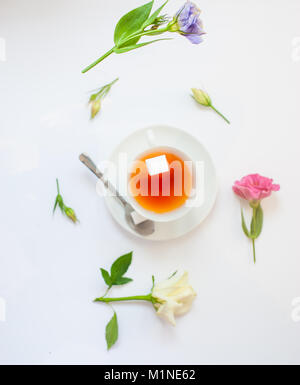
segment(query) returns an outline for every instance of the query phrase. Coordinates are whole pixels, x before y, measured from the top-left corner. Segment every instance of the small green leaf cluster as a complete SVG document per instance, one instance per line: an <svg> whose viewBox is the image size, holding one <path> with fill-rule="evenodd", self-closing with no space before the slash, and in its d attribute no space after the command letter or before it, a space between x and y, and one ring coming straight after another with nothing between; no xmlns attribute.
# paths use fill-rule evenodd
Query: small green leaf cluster
<svg viewBox="0 0 300 385"><path fill-rule="evenodd" d="M108 287L108 291L112 286L116 285L116 286L125 284L130 282L133 280L130 278L124 277L124 275L127 271L132 261L132 252L129 253L124 255L118 258L112 265L110 270L110 274L106 269L100 268L101 273L104 280Z"/></svg>
<svg viewBox="0 0 300 385"><path fill-rule="evenodd" d="M108 293L109 289L113 286L117 286L125 284L130 282L133 280L130 278L124 277L124 275L127 271L132 261L132 251L118 258L112 265L110 269L110 273L106 270L102 268L100 270L103 278L108 287L106 292L104 296ZM107 325L105 334L107 346L108 350L115 344L118 338L118 321L116 312L114 310L114 313Z"/></svg>

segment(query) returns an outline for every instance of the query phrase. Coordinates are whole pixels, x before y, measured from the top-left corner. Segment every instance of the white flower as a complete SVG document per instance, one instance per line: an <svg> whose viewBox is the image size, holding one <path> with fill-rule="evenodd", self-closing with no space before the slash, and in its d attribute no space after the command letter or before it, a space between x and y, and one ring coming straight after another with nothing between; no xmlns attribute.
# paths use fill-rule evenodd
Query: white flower
<svg viewBox="0 0 300 385"><path fill-rule="evenodd" d="M157 315L158 315L170 322L175 326L175 316L184 314L184 313L188 312L196 295L196 293L193 288L189 285L188 280L188 273L184 272L181 276L176 274L170 278L165 281L158 284L154 286L152 293L152 297L159 302L154 305L157 311Z"/></svg>

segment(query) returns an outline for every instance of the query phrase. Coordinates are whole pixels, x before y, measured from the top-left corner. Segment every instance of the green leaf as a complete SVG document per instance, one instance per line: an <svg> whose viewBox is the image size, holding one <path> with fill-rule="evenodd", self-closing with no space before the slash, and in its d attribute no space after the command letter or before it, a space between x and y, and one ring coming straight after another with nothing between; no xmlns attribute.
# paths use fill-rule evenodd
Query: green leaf
<svg viewBox="0 0 300 385"><path fill-rule="evenodd" d="M105 269L101 268L100 271L101 269L102 276L106 284L110 287L112 285L111 278L109 274Z"/></svg>
<svg viewBox="0 0 300 385"><path fill-rule="evenodd" d="M172 40L169 38L166 38L162 39L158 39L151 41L143 43L127 46L120 48L114 48L114 52L117 54L119 54L127 52L135 49L140 48L147 45L160 41L165 40Z"/></svg>
<svg viewBox="0 0 300 385"><path fill-rule="evenodd" d="M255 235L256 219L256 209L253 209L253 213L250 227L250 237L255 239Z"/></svg>
<svg viewBox="0 0 300 385"><path fill-rule="evenodd" d="M114 281L113 285L123 285L128 283L132 281L134 281L130 278L124 277L120 277L120 278L115 281Z"/></svg>
<svg viewBox="0 0 300 385"><path fill-rule="evenodd" d="M133 34L142 30L143 25L148 18L151 12L153 5L153 0L146 4L131 11L123 16L119 21L116 26L114 34L114 41L116 46L117 46L128 37ZM130 45L136 44L140 38L135 38L130 40Z"/></svg>
<svg viewBox="0 0 300 385"><path fill-rule="evenodd" d="M260 205L259 206L256 213L256 226L257 224L256 233L256 237L258 237L261 233L263 225L263 211Z"/></svg>
<svg viewBox="0 0 300 385"><path fill-rule="evenodd" d="M159 15L162 10L168 2L170 0L167 0L164 4L155 11L145 22L142 27L142 29L144 29L152 24Z"/></svg>
<svg viewBox="0 0 300 385"><path fill-rule="evenodd" d="M64 213L65 206L61 195L59 193L56 198L54 207L53 209L53 213L54 213L57 207L57 204L60 208L62 213Z"/></svg>
<svg viewBox="0 0 300 385"><path fill-rule="evenodd" d="M120 257L112 264L111 269L111 276L112 284L113 284L125 274L129 267L132 261L132 257L133 251L129 253L124 255Z"/></svg>
<svg viewBox="0 0 300 385"><path fill-rule="evenodd" d="M257 237L261 234L263 223L263 211L261 207L261 205L257 206L259 207L253 209L253 216L251 224L251 238L254 239L259 238Z"/></svg>
<svg viewBox="0 0 300 385"><path fill-rule="evenodd" d="M243 211L243 209L241 209L241 214L242 224L242 228L244 232L247 237L250 237L250 234L245 222Z"/></svg>
<svg viewBox="0 0 300 385"><path fill-rule="evenodd" d="M106 336L107 348L108 350L114 345L118 338L118 325L117 316L115 312L114 313L114 314L110 321L109 322L106 327Z"/></svg>
<svg viewBox="0 0 300 385"><path fill-rule="evenodd" d="M55 204L53 210L53 215L55 211L58 203L58 199L56 197Z"/></svg>

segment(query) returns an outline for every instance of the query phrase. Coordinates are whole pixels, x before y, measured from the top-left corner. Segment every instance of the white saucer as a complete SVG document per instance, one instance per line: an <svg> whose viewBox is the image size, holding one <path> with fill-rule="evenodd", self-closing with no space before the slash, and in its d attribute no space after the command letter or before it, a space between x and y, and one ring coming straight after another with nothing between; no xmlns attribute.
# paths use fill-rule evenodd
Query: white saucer
<svg viewBox="0 0 300 385"><path fill-rule="evenodd" d="M176 148L187 155L192 154L191 158L204 162L205 166L204 171L204 203L199 207L192 208L185 216L171 222L155 222L155 231L151 236L144 237L133 231L128 225L125 219L123 208L113 196L105 196L105 202L112 216L124 229L138 237L157 241L177 238L191 231L207 217L214 205L217 193L217 183L216 170L209 154L202 144L195 138L186 132L177 128L163 125L156 125L136 131L122 141L111 156L110 161L118 165L118 155L121 153L126 153L129 161L133 161L140 153L152 147L149 143L149 138L155 138L155 143L159 146L168 146Z"/></svg>

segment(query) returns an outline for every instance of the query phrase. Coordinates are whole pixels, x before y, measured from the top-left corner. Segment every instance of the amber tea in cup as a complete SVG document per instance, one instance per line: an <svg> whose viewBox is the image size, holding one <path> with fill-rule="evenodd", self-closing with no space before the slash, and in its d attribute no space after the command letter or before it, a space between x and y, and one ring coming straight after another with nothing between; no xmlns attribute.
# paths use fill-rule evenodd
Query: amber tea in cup
<svg viewBox="0 0 300 385"><path fill-rule="evenodd" d="M191 167L191 162L183 153L171 148L166 147L162 148L153 149L139 156L133 163L132 171L130 175L129 184L131 194L135 201L144 209L159 214L168 213L177 209L184 205L191 193L193 182Z"/></svg>

